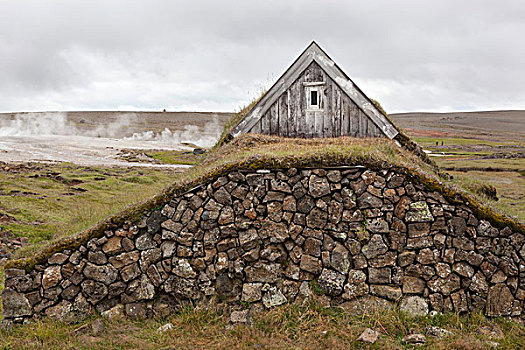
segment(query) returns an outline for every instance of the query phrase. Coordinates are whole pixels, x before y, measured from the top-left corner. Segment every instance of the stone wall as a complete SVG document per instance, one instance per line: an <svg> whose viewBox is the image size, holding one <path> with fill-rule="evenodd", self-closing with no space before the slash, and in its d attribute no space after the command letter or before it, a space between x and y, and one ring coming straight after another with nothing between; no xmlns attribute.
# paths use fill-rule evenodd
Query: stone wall
<svg viewBox="0 0 525 350"><path fill-rule="evenodd" d="M480 310L489 316L522 316L525 291L524 235L508 228L498 229L475 217L466 205L450 204L440 193L428 191L424 185L411 183L392 171L375 172L360 166L332 169L290 169L235 172L178 196L132 225L125 225L74 249L58 252L29 272L18 269L7 269L3 301L5 322L21 322L36 315L46 315L68 321L77 319L91 312L124 312L132 317L163 316L176 311L187 301L204 302L214 299L234 303L242 301L258 307L270 308L288 302L302 302L315 292L324 294L324 300L332 305L354 303L361 304L373 297L376 302L398 303L402 309L413 314L425 314L430 310L463 312Z"/></svg>

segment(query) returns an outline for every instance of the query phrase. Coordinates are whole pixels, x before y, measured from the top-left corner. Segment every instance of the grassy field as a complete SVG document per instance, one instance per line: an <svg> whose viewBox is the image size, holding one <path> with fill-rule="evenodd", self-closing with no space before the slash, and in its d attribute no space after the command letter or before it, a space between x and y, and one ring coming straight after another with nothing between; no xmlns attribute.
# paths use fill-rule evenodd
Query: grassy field
<svg viewBox="0 0 525 350"><path fill-rule="evenodd" d="M454 334L440 339L428 335L426 344L416 348L429 349L488 349L498 343L498 349L519 349L525 347L525 326L501 319L490 321L478 314L461 317L455 314L445 314L432 317L408 318L397 310L385 310L363 315L354 315L340 308L325 309L313 302L306 306L285 305L253 316L253 327L241 325L228 327L228 312L221 308L196 311L193 307L183 309L180 313L165 319L138 320L134 321L121 319L103 320L103 328L92 327L96 318L87 319L80 323L70 325L47 319L38 320L27 325L15 327L11 332L0 331L0 349L209 349L405 349L415 347L402 341L403 337L412 333L425 334L426 327L435 326L448 330ZM380 339L371 346L356 340L366 327L380 332ZM158 328L170 322L174 328L161 333Z"/></svg>
<svg viewBox="0 0 525 350"><path fill-rule="evenodd" d="M114 349L243 348L278 349L287 348L308 349L331 348L360 349L400 349L413 347L401 341L410 332L425 332L426 326L438 326L453 332L452 336L441 339L428 337L426 345L418 348L439 349L484 349L492 347L490 342L498 342L501 349L525 348L525 326L504 320L488 320L477 314L462 316L451 314L412 319L395 310L357 316L338 309L323 309L316 304L305 307L288 305L254 316L254 327L239 326L227 330L228 313L220 310L196 311L191 307L164 320L104 320L104 332L95 332L91 326L97 315L78 324L68 325L45 318L7 331L0 331L0 349ZM348 139L332 144L330 140L301 140L278 142L271 138L252 139L246 137L211 153L200 166L189 170L182 176L177 172L152 168L89 168L68 164L15 166L4 164L0 168L0 213L4 214L0 227L29 238L30 246L17 252L14 256L28 256L50 240L72 235L121 210L129 205L151 197L169 184L198 178L205 170L211 173L221 165L245 161L252 164L268 163L286 165L293 159L298 164L314 159L319 164L335 159L356 161L382 159L397 166L414 167L426 174L433 173L431 167L420 162L415 156L401 152L389 143L377 143L365 140L355 141ZM433 158L439 165L448 167L446 162L461 162L461 167L478 167L475 172L449 171L454 178L451 182L474 193L477 186L489 182L497 188L499 201L486 200L490 205L524 221L525 189L522 158L502 159L480 159L497 152L501 143L493 144L472 139L445 140L446 150L432 149L433 152L456 153L451 156L458 158L437 157ZM377 344L368 346L356 340L367 326L382 333ZM505 171L490 172L480 166L480 161L502 162ZM501 329L503 335L492 338L477 331L488 326ZM152 152L149 157L169 163L170 154ZM419 142L428 150L435 145L435 140L420 138ZM173 329L163 333L156 330L168 321L174 325ZM509 141L509 149L522 146ZM0 272L0 290L3 285L3 276ZM173 162L181 161L175 154Z"/></svg>
<svg viewBox="0 0 525 350"><path fill-rule="evenodd" d="M121 151L120 159L130 162L136 162L160 164L179 165L194 165L204 156L201 154L195 154L191 151L181 150L150 150L130 149L126 149Z"/></svg>
<svg viewBox="0 0 525 350"><path fill-rule="evenodd" d="M502 140L495 141L470 138L451 138L419 137L415 136L414 138L423 148L444 156L437 156L431 157L439 166L453 176L452 182L471 192L475 192L475 188L483 184L490 184L497 189L498 199L497 201L486 198L489 205L523 222L525 221L525 142L521 140Z"/></svg>
<svg viewBox="0 0 525 350"><path fill-rule="evenodd" d="M12 231L15 235L29 238L30 247L17 251L14 255L26 254L51 240L72 235L89 227L108 216L119 212L127 206L153 196L173 181L180 171L154 168L94 168L61 163L63 164L38 164L4 165L0 166L0 212L1 216L0 227L5 231Z"/></svg>

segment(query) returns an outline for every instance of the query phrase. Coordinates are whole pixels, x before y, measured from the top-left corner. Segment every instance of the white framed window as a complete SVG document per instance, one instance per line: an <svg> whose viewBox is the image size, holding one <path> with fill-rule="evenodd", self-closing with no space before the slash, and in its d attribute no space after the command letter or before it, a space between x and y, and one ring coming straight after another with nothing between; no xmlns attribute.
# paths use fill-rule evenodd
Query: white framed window
<svg viewBox="0 0 525 350"><path fill-rule="evenodd" d="M319 111L324 109L324 90L325 82L306 82L302 84L305 86L306 102L306 109L312 111Z"/></svg>

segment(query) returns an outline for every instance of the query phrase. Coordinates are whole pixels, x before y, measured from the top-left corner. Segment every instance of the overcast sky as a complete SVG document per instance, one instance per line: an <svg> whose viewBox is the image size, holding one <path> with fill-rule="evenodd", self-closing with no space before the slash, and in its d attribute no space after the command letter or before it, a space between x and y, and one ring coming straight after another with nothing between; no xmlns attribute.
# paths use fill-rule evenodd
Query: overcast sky
<svg viewBox="0 0 525 350"><path fill-rule="evenodd" d="M525 2L521 0L492 0L334 1L320 0L202 1L64 0L10 1L0 0L0 111L107 110L234 111L275 81L313 39L321 46L369 97L379 100L388 112L417 111L451 111L509 109L525 109Z"/></svg>

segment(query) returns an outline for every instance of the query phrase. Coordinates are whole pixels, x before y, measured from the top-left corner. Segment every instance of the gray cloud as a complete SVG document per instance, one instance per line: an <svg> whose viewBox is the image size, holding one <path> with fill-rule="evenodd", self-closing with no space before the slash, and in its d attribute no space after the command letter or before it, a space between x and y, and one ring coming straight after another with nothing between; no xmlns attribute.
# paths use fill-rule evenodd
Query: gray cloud
<svg viewBox="0 0 525 350"><path fill-rule="evenodd" d="M130 0L98 1L0 1L0 111L76 110L95 109L157 110L161 109L230 111L247 102L279 76L314 38L368 95L381 101L388 111L429 110L433 111L525 108L525 66L521 61L525 54L521 37L525 32L525 6L518 0L499 2L485 0L473 1L398 1L384 0L369 2L294 0L286 1L136 1Z"/></svg>

